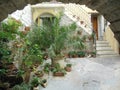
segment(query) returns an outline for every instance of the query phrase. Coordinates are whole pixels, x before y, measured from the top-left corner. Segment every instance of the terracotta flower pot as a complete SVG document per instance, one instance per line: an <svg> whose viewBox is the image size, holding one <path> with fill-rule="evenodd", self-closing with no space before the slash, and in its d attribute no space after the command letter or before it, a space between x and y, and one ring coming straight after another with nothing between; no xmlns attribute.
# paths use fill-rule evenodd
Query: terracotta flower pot
<svg viewBox="0 0 120 90"><path fill-rule="evenodd" d="M57 72L53 73L53 76L64 76L64 73L62 72Z"/></svg>
<svg viewBox="0 0 120 90"><path fill-rule="evenodd" d="M30 31L30 27L25 27L25 31Z"/></svg>
<svg viewBox="0 0 120 90"><path fill-rule="evenodd" d="M73 69L70 67L65 67L65 69L68 73L69 72Z"/></svg>

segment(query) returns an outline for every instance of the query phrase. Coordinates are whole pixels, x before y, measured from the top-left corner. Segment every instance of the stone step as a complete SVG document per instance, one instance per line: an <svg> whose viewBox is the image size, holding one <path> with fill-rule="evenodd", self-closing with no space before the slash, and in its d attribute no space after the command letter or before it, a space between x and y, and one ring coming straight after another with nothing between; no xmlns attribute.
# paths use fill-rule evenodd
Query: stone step
<svg viewBox="0 0 120 90"><path fill-rule="evenodd" d="M110 45L108 44L105 43L101 44L96 44L96 47L108 47Z"/></svg>
<svg viewBox="0 0 120 90"><path fill-rule="evenodd" d="M108 42L106 41L96 41L96 44L108 44Z"/></svg>
<svg viewBox="0 0 120 90"><path fill-rule="evenodd" d="M97 54L100 55L113 55L117 54L113 51L111 50L109 51L97 51Z"/></svg>
<svg viewBox="0 0 120 90"><path fill-rule="evenodd" d="M117 54L113 55L97 55L97 57L118 57L120 55L115 55Z"/></svg>
<svg viewBox="0 0 120 90"><path fill-rule="evenodd" d="M112 48L108 46L109 47L96 47L96 50L99 51L108 51L112 50Z"/></svg>

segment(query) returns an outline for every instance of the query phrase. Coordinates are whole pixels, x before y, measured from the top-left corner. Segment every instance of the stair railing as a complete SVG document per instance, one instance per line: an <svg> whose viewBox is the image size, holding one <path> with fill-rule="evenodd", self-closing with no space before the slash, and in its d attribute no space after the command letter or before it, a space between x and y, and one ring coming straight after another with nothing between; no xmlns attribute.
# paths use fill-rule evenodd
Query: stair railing
<svg viewBox="0 0 120 90"><path fill-rule="evenodd" d="M93 33L93 43L95 51L97 54L96 50L97 52L96 47L96 39L97 41L96 34L96 33L93 29L92 35ZM96 53L95 55L96 57Z"/></svg>

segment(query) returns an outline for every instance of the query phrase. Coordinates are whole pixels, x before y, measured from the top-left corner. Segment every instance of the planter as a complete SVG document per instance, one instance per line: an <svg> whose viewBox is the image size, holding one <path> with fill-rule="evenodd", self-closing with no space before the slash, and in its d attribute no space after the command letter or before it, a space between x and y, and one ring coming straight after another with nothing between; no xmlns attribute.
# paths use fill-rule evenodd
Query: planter
<svg viewBox="0 0 120 90"><path fill-rule="evenodd" d="M64 59L64 56L57 56L53 58L51 58L52 64L50 65L54 67L58 62L59 64L59 61Z"/></svg>
<svg viewBox="0 0 120 90"><path fill-rule="evenodd" d="M37 68L39 65L40 64L34 64L34 68Z"/></svg>
<svg viewBox="0 0 120 90"><path fill-rule="evenodd" d="M8 64L10 65L6 65L6 68L12 70L17 70L17 69L14 64Z"/></svg>
<svg viewBox="0 0 120 90"><path fill-rule="evenodd" d="M9 83L4 83L0 82L0 90L9 90L7 89L11 86L10 85Z"/></svg>
<svg viewBox="0 0 120 90"><path fill-rule="evenodd" d="M18 48L20 48L24 45L20 44L17 44L16 47Z"/></svg>
<svg viewBox="0 0 120 90"><path fill-rule="evenodd" d="M55 72L54 71L53 76L64 76L64 73L62 72Z"/></svg>
<svg viewBox="0 0 120 90"><path fill-rule="evenodd" d="M39 77L43 77L45 75L42 73L40 74L34 74Z"/></svg>
<svg viewBox="0 0 120 90"><path fill-rule="evenodd" d="M16 85L17 84L21 84L23 82L23 78L22 77L18 77L15 75L7 75L4 79L6 80L3 82L8 82L10 84L10 88Z"/></svg>
<svg viewBox="0 0 120 90"><path fill-rule="evenodd" d="M39 86L35 87L33 87L32 90L39 90Z"/></svg>
<svg viewBox="0 0 120 90"><path fill-rule="evenodd" d="M30 31L30 27L25 27L25 31Z"/></svg>
<svg viewBox="0 0 120 90"><path fill-rule="evenodd" d="M36 87L38 87L40 83L39 82L39 78L37 77L33 77L30 84L31 84L31 88L34 90L38 90L40 89Z"/></svg>
<svg viewBox="0 0 120 90"><path fill-rule="evenodd" d="M47 85L47 80L46 79L42 80L41 85L41 86L45 88Z"/></svg>
<svg viewBox="0 0 120 90"><path fill-rule="evenodd" d="M35 75L39 77L43 77L44 73L42 72L36 72Z"/></svg>

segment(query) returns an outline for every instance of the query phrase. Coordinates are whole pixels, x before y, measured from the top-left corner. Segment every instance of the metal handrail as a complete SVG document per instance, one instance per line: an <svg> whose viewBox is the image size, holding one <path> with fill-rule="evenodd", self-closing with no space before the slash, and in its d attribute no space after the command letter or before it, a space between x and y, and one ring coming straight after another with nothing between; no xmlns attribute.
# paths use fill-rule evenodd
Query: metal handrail
<svg viewBox="0 0 120 90"><path fill-rule="evenodd" d="M96 40L97 40L95 31L94 29L92 33L94 34L93 40L93 44L95 49L95 51L97 54L96 50L97 52L96 47ZM96 56L96 55L95 54L95 56Z"/></svg>

